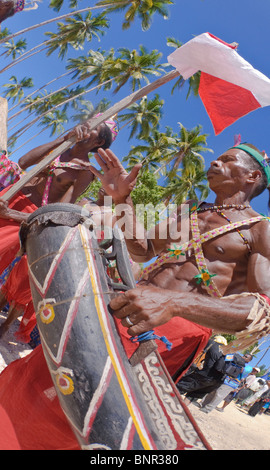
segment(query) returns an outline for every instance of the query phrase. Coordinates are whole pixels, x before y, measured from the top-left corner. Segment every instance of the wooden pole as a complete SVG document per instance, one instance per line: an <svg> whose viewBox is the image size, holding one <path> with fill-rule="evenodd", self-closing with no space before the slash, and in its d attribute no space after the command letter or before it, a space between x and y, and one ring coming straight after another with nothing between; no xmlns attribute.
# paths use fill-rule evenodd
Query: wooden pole
<svg viewBox="0 0 270 470"><path fill-rule="evenodd" d="M7 151L7 125L8 105L7 100L4 98L0 97L0 150L4 150Z"/></svg>
<svg viewBox="0 0 270 470"><path fill-rule="evenodd" d="M121 100L97 117L85 122L90 132L98 126L98 125L112 117L135 102L156 89L180 75L178 71L174 70L167 74ZM66 141L56 148L31 170L23 175L23 177L16 183L0 198L5 201L9 201L19 190L35 176L48 166L58 155L60 155L75 143L75 139Z"/></svg>

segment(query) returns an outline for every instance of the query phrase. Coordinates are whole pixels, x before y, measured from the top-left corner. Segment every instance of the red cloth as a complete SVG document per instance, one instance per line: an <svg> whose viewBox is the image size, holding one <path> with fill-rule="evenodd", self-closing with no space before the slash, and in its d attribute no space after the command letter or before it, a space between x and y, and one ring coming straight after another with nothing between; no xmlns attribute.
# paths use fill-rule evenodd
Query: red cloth
<svg viewBox="0 0 270 470"><path fill-rule="evenodd" d="M6 282L1 289L9 303L14 302L17 309L22 308L24 313L19 329L16 333L17 339L26 343L30 342L30 335L36 323L35 313L34 309L29 281L27 259L25 254L18 263L13 268Z"/></svg>
<svg viewBox="0 0 270 470"><path fill-rule="evenodd" d="M22 307L24 310L24 316L18 334L21 341L29 342L31 332L36 323L35 319L29 282L27 261L24 255L19 262L14 266L4 286L0 289L5 295L9 303L14 302L16 308ZM20 223L7 219L0 218L0 273L12 262L20 248L20 243L18 234L20 227ZM9 203L9 208L22 212L32 214L38 207L30 201L21 191L13 197ZM9 188L9 187L0 192L0 198Z"/></svg>
<svg viewBox="0 0 270 470"><path fill-rule="evenodd" d="M6 269L16 256L20 248L20 244L18 235L20 227L20 223L14 221L10 219L4 219L0 217L0 274ZM22 212L31 214L30 213L34 212L37 208L22 192L18 192L9 202L9 208ZM0 197L7 192L10 187L9 187L0 192Z"/></svg>
<svg viewBox="0 0 270 470"><path fill-rule="evenodd" d="M165 324L155 328L154 333L159 336L165 336L172 345L172 349L169 351L161 340L156 340L158 346L158 350L167 368L170 375L173 376L185 362L191 357L191 360L181 372L177 380L185 373L192 363L197 355L203 350L212 334L212 330L179 317L175 317ZM137 348L139 343L134 343L131 341L126 328L122 326L120 320L116 319L116 324L121 337L122 343L129 358ZM194 353L194 357L192 358L192 353Z"/></svg>
<svg viewBox="0 0 270 470"><path fill-rule="evenodd" d="M270 300L269 297L263 294L261 294L263 298L264 297L268 304L270 304Z"/></svg>
<svg viewBox="0 0 270 470"><path fill-rule="evenodd" d="M78 443L61 408L48 370L41 346L39 346L25 358L12 362L0 375L0 450L80 450Z"/></svg>
<svg viewBox="0 0 270 470"><path fill-rule="evenodd" d="M38 346L29 355L10 364L0 375L0 449L14 450L18 449L27 450L74 450L79 449L78 443L60 406L58 399L55 395L53 385L42 350L42 346ZM169 352L164 344L158 340L158 349L170 373L174 373L188 356L197 348L196 355L205 347L211 334L211 330L201 327L181 318L175 318L167 324L155 329L156 335L165 335L173 344L173 349ZM129 340L126 330L118 321L117 325L122 334L122 340L129 357L138 346Z"/></svg>

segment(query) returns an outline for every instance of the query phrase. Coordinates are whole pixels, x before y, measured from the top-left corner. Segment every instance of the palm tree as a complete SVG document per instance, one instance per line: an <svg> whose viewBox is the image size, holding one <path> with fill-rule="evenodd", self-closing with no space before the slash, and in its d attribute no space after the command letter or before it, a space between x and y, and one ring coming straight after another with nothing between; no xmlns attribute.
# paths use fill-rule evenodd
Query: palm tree
<svg viewBox="0 0 270 470"><path fill-rule="evenodd" d="M49 6L56 11L60 11L61 7L63 6L64 0L51 0ZM78 0L70 0L69 3L69 7L72 8L76 8L78 4Z"/></svg>
<svg viewBox="0 0 270 470"><path fill-rule="evenodd" d="M7 42L3 44L3 46L6 50L5 52L1 54L1 56L4 55L7 57L7 56L11 56L13 60L15 59L17 55L22 55L23 51L25 51L26 47L27 47L27 43L25 39L22 39L18 41L15 43L13 39L12 40Z"/></svg>
<svg viewBox="0 0 270 470"><path fill-rule="evenodd" d="M130 1L120 2L116 0L111 0L111 6L109 6L107 11L110 12L112 11L117 12L127 9L125 16L125 20L123 24L123 29L128 29L137 16L142 22L142 29L146 31L150 27L153 14L157 12L165 18L168 18L168 10L166 5L172 5L174 2L170 0L133 0L131 3ZM103 6L105 7L108 2L102 0L97 3L98 6Z"/></svg>
<svg viewBox="0 0 270 470"><path fill-rule="evenodd" d="M141 81L143 80L147 83L149 83L148 75L152 75L159 76L164 70L163 65L157 63L160 58L163 55L156 50L153 50L149 53L148 53L145 47L141 45L138 53L135 49L131 51L126 48L120 48L118 51L120 52L118 68L118 73L115 77L115 79L117 86L114 92L118 92L131 78L131 85L132 91L141 87Z"/></svg>
<svg viewBox="0 0 270 470"><path fill-rule="evenodd" d="M9 36L5 36L5 39L1 39L0 38L0 43L4 41L6 39L8 41L22 34L28 33L28 32L38 28L41 27L45 26L49 24L69 17L73 15L75 14L73 13L82 13L88 11L99 9L102 7L95 5L97 6L89 7L71 12L60 16L59 17L55 17L51 19L36 24L11 34ZM110 6L110 2L108 2L107 6ZM106 6L105 4L104 9Z"/></svg>
<svg viewBox="0 0 270 470"><path fill-rule="evenodd" d="M164 103L164 100L160 100L159 94L156 94L152 100L148 100L146 96L141 99L139 103L135 103L130 106L127 113L121 114L118 118L119 123L125 122L125 126L128 124L131 130L129 140L134 137L137 132L138 132L136 137L140 139L147 138L153 128L158 128L159 122L162 116L162 107ZM121 129L123 126L119 128Z"/></svg>
<svg viewBox="0 0 270 470"><path fill-rule="evenodd" d="M49 55L57 49L59 49L59 53L58 56L63 59L68 49L68 46L72 46L75 49L83 49L84 41L91 41L95 35L98 40L100 35L104 35L104 29L109 27L108 19L106 17L104 13L92 17L91 11L86 14L84 19L80 13L75 14L74 17L66 19L66 24L60 23L57 24L59 30L55 33L47 32L45 34L50 37L47 55Z"/></svg>
<svg viewBox="0 0 270 470"><path fill-rule="evenodd" d="M117 68L118 61L115 57L114 53L114 49L110 49L110 51L101 51L99 48L97 51L89 50L88 55L86 56L81 56L75 59L69 59L68 61L67 70L69 70L73 73L72 77L74 78L78 77L82 79L90 79L87 85L91 85L95 83L100 85L100 88L105 81L104 90L109 90L112 86L112 82L116 73L113 68ZM118 72L119 74L119 67Z"/></svg>
<svg viewBox="0 0 270 470"><path fill-rule="evenodd" d="M172 177L177 171L184 157L189 158L194 157L202 162L204 161L201 155L202 152L213 151L205 147L206 143L207 134L201 134L202 127L199 125L189 131L179 122L180 129L178 141L178 150L176 154L172 157L167 160L167 164L173 162L169 173Z"/></svg>
<svg viewBox="0 0 270 470"><path fill-rule="evenodd" d="M132 147L127 156L122 159L128 162L128 167L130 167L137 163L142 163L142 169L145 171L156 169L155 174L159 173L161 166L162 159L166 160L175 154L175 148L176 144L175 139L170 128L167 128L165 133L163 132L159 132L157 129L153 129L149 135L143 139L144 144L140 144Z"/></svg>
<svg viewBox="0 0 270 470"><path fill-rule="evenodd" d="M25 77L20 81L18 81L17 77L13 75L9 81L12 83L6 84L2 86L8 89L4 92L4 97L11 99L13 103L17 100L20 102L24 96L24 89L26 88L30 88L34 86L32 78L26 77Z"/></svg>
<svg viewBox="0 0 270 470"><path fill-rule="evenodd" d="M40 126L44 126L51 129L51 131L50 135L59 134L63 133L65 129L64 126L68 121L68 117L66 111L64 110L59 110L50 111L50 112L44 116L38 125Z"/></svg>
<svg viewBox="0 0 270 470"><path fill-rule="evenodd" d="M202 200L206 199L209 193L208 185L206 179L206 172L199 167L196 162L190 162L186 157L183 161L183 167L181 175L177 175L170 179L169 180L164 193L163 200L166 207L170 201L178 205L182 204L188 199Z"/></svg>

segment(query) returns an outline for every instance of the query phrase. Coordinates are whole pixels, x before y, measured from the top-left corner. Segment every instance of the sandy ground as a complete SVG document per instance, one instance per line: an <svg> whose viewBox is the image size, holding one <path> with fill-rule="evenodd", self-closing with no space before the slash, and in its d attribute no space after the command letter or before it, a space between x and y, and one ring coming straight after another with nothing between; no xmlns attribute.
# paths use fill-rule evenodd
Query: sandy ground
<svg viewBox="0 0 270 470"><path fill-rule="evenodd" d="M233 402L231 402L222 413L216 410L206 414L192 404L189 405L189 409L205 437L211 446L213 450L270 450L270 415L266 414L258 415L254 417L249 416L246 412Z"/></svg>
<svg viewBox="0 0 270 470"><path fill-rule="evenodd" d="M270 450L270 414L257 415L256 417L251 417L232 402L223 413L214 410L208 414L201 412L200 409L191 403L188 407L194 418L213 450ZM29 346L16 340L14 333L17 329L20 321L18 319L0 342L0 372L11 362L30 353L33 350ZM4 320L4 316L0 313L0 323Z"/></svg>

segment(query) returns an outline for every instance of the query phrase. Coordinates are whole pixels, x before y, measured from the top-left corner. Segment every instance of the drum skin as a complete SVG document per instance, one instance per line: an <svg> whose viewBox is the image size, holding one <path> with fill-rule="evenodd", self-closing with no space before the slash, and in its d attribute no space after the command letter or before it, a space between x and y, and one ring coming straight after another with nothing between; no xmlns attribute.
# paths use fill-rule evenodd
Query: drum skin
<svg viewBox="0 0 270 470"><path fill-rule="evenodd" d="M167 450L191 448L204 449L207 445L185 415L184 422L189 428L186 437L179 423L179 416L184 414L174 390L169 390L170 400L176 400L170 407L175 416L167 416L171 412L164 409L164 399L159 399L151 378L160 373L161 366L155 353L150 354L147 366L143 364L132 367L125 353L112 316L109 311L108 306L111 296L118 292L106 273L107 262L105 250L97 242L90 218L82 214L79 206L68 204L52 204L39 209L31 215L21 231L21 239L27 255L31 290L42 347L49 370L62 408L82 449L111 450ZM127 254L121 250L119 257L127 282L132 279ZM124 284L117 287L120 291L130 287Z"/></svg>

